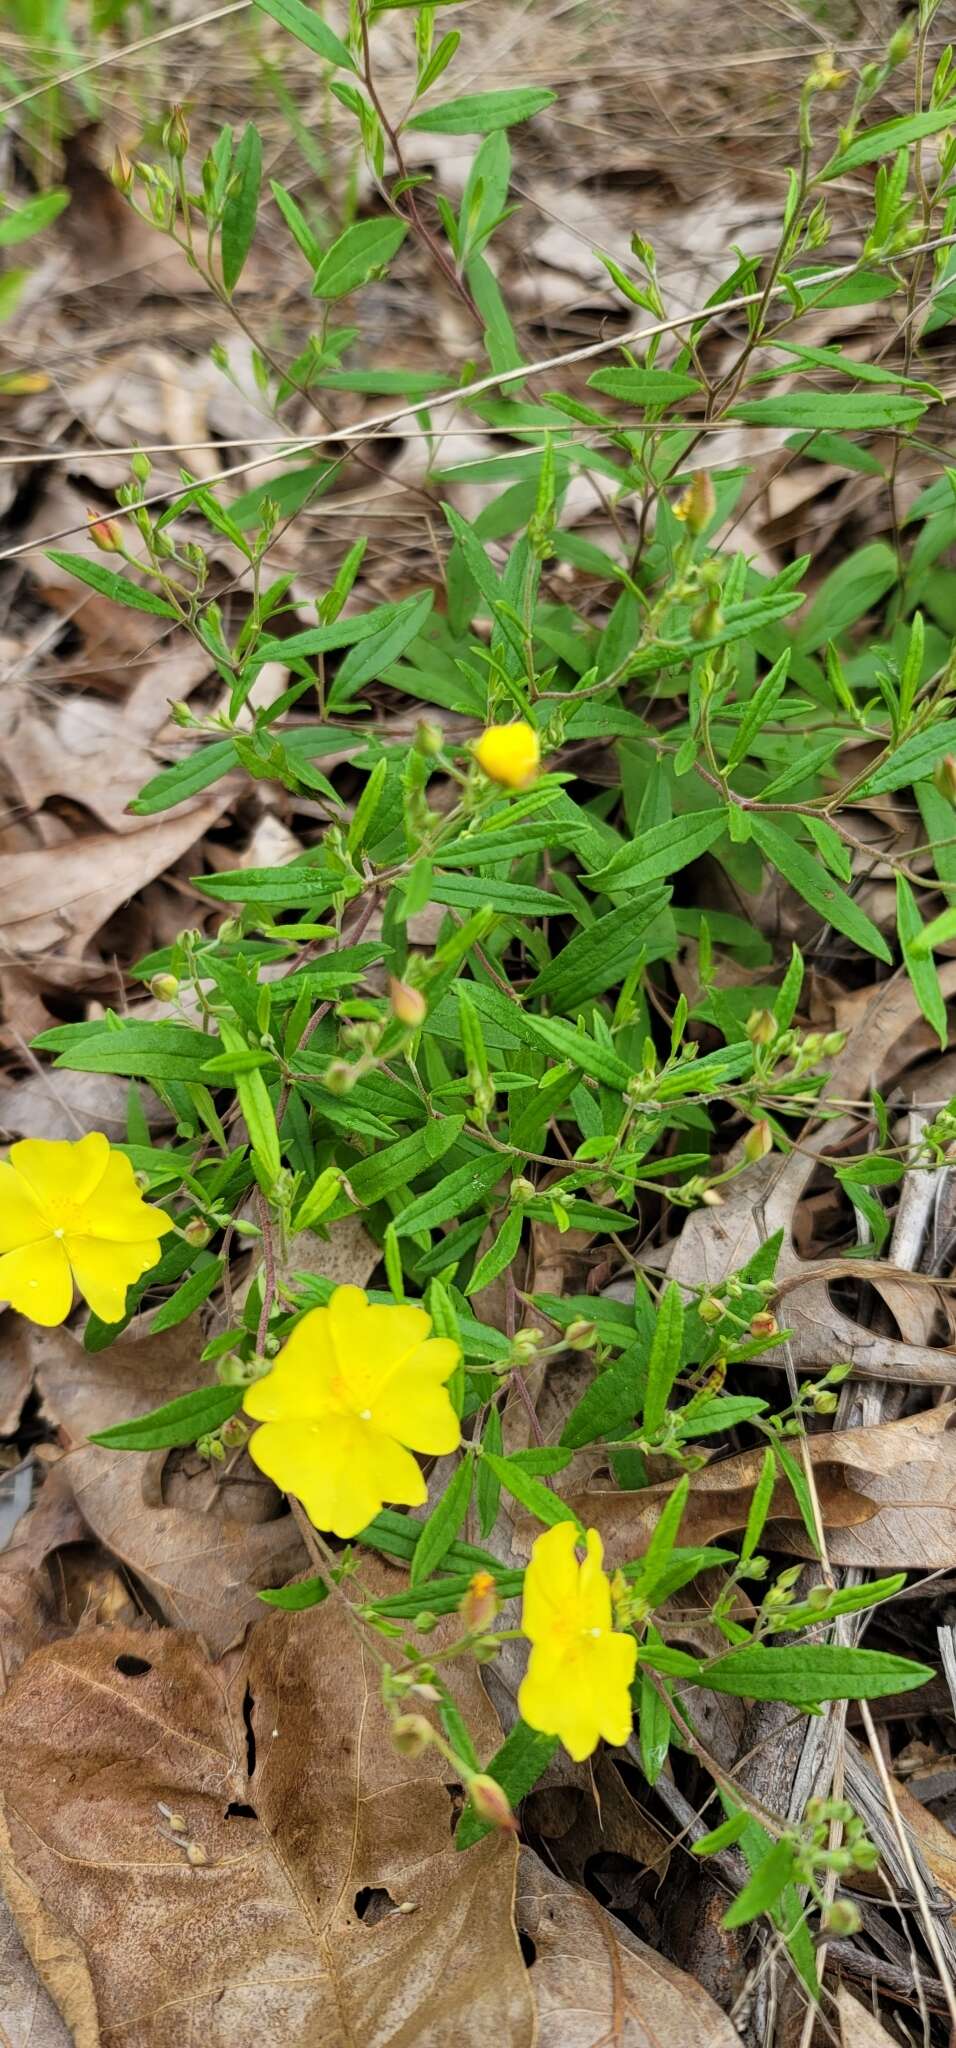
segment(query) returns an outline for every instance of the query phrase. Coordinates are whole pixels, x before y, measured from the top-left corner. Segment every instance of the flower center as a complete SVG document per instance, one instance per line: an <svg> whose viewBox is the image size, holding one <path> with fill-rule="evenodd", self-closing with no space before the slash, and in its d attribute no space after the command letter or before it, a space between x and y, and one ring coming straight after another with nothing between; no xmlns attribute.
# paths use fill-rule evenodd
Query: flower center
<svg viewBox="0 0 956 2048"><path fill-rule="evenodd" d="M359 1419L366 1422L372 1420L372 1411L370 1408L366 1408L359 1411Z"/></svg>

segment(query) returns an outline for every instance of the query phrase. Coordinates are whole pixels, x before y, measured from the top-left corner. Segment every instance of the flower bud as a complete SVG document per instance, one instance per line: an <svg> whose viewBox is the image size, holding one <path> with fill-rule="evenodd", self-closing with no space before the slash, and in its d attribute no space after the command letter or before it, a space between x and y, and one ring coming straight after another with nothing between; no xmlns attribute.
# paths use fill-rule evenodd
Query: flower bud
<svg viewBox="0 0 956 2048"><path fill-rule="evenodd" d="M400 1755L409 1758L419 1757L431 1742L433 1731L427 1719L421 1714L401 1714L392 1721L390 1732L393 1745Z"/></svg>
<svg viewBox="0 0 956 2048"><path fill-rule="evenodd" d="M138 482L145 484L150 477L152 465L143 451L137 450L131 458L130 467L132 475Z"/></svg>
<svg viewBox="0 0 956 2048"><path fill-rule="evenodd" d="M850 1937L858 1933L862 1926L862 1917L858 1908L852 1901L844 1899L834 1900L824 1911L821 1920L822 1929L826 1934L836 1937Z"/></svg>
<svg viewBox="0 0 956 2048"><path fill-rule="evenodd" d="M693 615L690 622L691 637L697 641L705 641L714 637L721 631L724 621L720 605L714 599L702 605Z"/></svg>
<svg viewBox="0 0 956 2048"><path fill-rule="evenodd" d="M211 1433L201 1436L196 1443L196 1450L199 1456L216 1462L224 1462L226 1454L225 1448L218 1434Z"/></svg>
<svg viewBox="0 0 956 2048"><path fill-rule="evenodd" d="M323 1077L326 1088L335 1095L345 1095L354 1087L359 1077L357 1069L343 1060L331 1060Z"/></svg>
<svg viewBox="0 0 956 2048"><path fill-rule="evenodd" d="M914 32L912 22L906 22L891 37L887 47L887 63L894 68L906 60L912 47Z"/></svg>
<svg viewBox="0 0 956 2048"><path fill-rule="evenodd" d="M424 1022L427 1015L427 1001L421 991L407 983L394 977L389 978L389 998L392 1011L397 1020L409 1028L417 1028Z"/></svg>
<svg viewBox="0 0 956 2048"><path fill-rule="evenodd" d="M504 787L517 790L525 789L536 777L540 764L540 748L537 733L526 721L518 721L512 724L488 727L474 744L475 759L489 779Z"/></svg>
<svg viewBox="0 0 956 2048"><path fill-rule="evenodd" d="M218 1359L216 1365L216 1375L218 1383L224 1386L244 1386L250 1383L251 1376L250 1367L234 1352L228 1352Z"/></svg>
<svg viewBox="0 0 956 2048"><path fill-rule="evenodd" d="M169 704L170 714L174 723L178 726L186 728L193 725L195 721L187 703L182 700L170 700Z"/></svg>
<svg viewBox="0 0 956 2048"><path fill-rule="evenodd" d="M209 1243L212 1233L209 1226L201 1216L193 1216L183 1228L182 1235L185 1241L194 1248L203 1248Z"/></svg>
<svg viewBox="0 0 956 2048"><path fill-rule="evenodd" d="M852 1863L856 1869L869 1871L877 1868L880 1860L880 1853L877 1845L867 1838L863 1838L853 1843L850 1851Z"/></svg>
<svg viewBox="0 0 956 2048"><path fill-rule="evenodd" d="M412 1626L416 1633L431 1633L438 1624L439 1616L430 1610L424 1610L414 1617Z"/></svg>
<svg viewBox="0 0 956 2048"><path fill-rule="evenodd" d="M525 1176L517 1176L512 1181L510 1187L510 1198L515 1202L524 1203L534 1199L536 1192L535 1185Z"/></svg>
<svg viewBox="0 0 956 2048"><path fill-rule="evenodd" d="M801 1053L804 1058L813 1060L818 1058L823 1051L824 1041L824 1035L816 1031L805 1035L802 1041L800 1049Z"/></svg>
<svg viewBox="0 0 956 2048"><path fill-rule="evenodd" d="M751 1318L749 1327L751 1335L755 1338L761 1338L772 1337L778 1334L778 1326L775 1316L769 1311L760 1311Z"/></svg>
<svg viewBox="0 0 956 2048"><path fill-rule="evenodd" d="M512 1357L518 1364L529 1362L533 1359L541 1343L543 1334L539 1328L529 1327L518 1331L512 1341Z"/></svg>
<svg viewBox="0 0 956 2048"><path fill-rule="evenodd" d="M476 1571L459 1605L459 1612L469 1633L485 1631L491 1626L500 1608L493 1575L485 1571Z"/></svg>
<svg viewBox="0 0 956 2048"><path fill-rule="evenodd" d="M479 1818L501 1831L517 1832L517 1824L506 1794L501 1786L489 1774L477 1773L468 1780L469 1797Z"/></svg>
<svg viewBox="0 0 956 2048"><path fill-rule="evenodd" d="M835 66L833 52L820 52L815 59L807 80L806 90L813 92L836 90L849 76L848 71L839 69Z"/></svg>
<svg viewBox="0 0 956 2048"><path fill-rule="evenodd" d="M933 781L940 794L950 801L956 801L956 755L946 754L939 762L933 772Z"/></svg>
<svg viewBox="0 0 956 2048"><path fill-rule="evenodd" d="M716 495L712 479L708 471L698 471L693 476L692 481L674 507L675 516L686 524L691 534L697 536L709 525L716 511Z"/></svg>
<svg viewBox="0 0 956 2048"><path fill-rule="evenodd" d="M821 1051L824 1055L833 1056L841 1052L847 1043L847 1033L842 1031L834 1031L824 1035L821 1044Z"/></svg>
<svg viewBox="0 0 956 2048"><path fill-rule="evenodd" d="M778 1028L777 1021L772 1012L766 1009L759 1009L751 1012L747 1019L745 1027L746 1036L754 1046L767 1047L776 1039Z"/></svg>
<svg viewBox="0 0 956 2048"><path fill-rule="evenodd" d="M417 725L414 744L420 753L433 758L441 752L444 744L444 732L440 725L433 721L423 720Z"/></svg>
<svg viewBox="0 0 956 2048"><path fill-rule="evenodd" d="M723 1318L726 1312L725 1305L718 1299L712 1295L703 1295L698 1304L698 1313L700 1320L707 1324L714 1324Z"/></svg>
<svg viewBox="0 0 956 2048"><path fill-rule="evenodd" d="M162 134L163 145L175 161L181 161L186 155L189 144L189 131L181 105L176 105L172 110L163 127Z"/></svg>
<svg viewBox="0 0 956 2048"><path fill-rule="evenodd" d="M109 173L111 181L115 188L125 194L131 190L134 182L134 168L122 147L117 147L112 160Z"/></svg>
<svg viewBox="0 0 956 2048"><path fill-rule="evenodd" d="M815 1413L821 1415L834 1413L838 1405L838 1398L835 1393L828 1391L821 1391L814 1395L812 1404Z"/></svg>
<svg viewBox="0 0 956 2048"><path fill-rule="evenodd" d="M573 1321L568 1325L564 1333L567 1346L573 1350L586 1351L593 1348L598 1336L597 1327L593 1321L581 1318Z"/></svg>
<svg viewBox="0 0 956 2048"><path fill-rule="evenodd" d="M169 1828L174 1833L183 1834L187 1833L187 1821L182 1814L172 1811L167 1811L166 1816Z"/></svg>
<svg viewBox="0 0 956 2048"><path fill-rule="evenodd" d="M173 1003L179 995L180 985L179 979L173 974L169 972L161 972L152 977L149 983L150 992L156 1000L166 1003Z"/></svg>
<svg viewBox="0 0 956 2048"><path fill-rule="evenodd" d="M246 1426L240 1416L236 1415L228 1418L220 1427L221 1440L227 1449L239 1449L246 1443L248 1432Z"/></svg>
<svg viewBox="0 0 956 2048"><path fill-rule="evenodd" d="M99 550L107 553L120 551L122 547L122 532L119 522L113 518L104 518L88 508L88 536Z"/></svg>
<svg viewBox="0 0 956 2048"><path fill-rule="evenodd" d="M207 1853L201 1845L193 1840L184 1845L188 1862L195 1867L205 1866L208 1861Z"/></svg>
<svg viewBox="0 0 956 2048"><path fill-rule="evenodd" d="M744 1138L742 1145L743 1157L751 1164L756 1163L773 1150L773 1134L767 1119L759 1119Z"/></svg>

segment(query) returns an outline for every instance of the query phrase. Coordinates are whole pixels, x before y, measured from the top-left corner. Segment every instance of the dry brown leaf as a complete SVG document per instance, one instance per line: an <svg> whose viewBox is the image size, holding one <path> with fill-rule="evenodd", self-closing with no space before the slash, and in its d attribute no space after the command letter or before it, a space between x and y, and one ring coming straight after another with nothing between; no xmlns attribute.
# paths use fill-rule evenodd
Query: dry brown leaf
<svg viewBox="0 0 956 2048"><path fill-rule="evenodd" d="M811 1437L807 1440L832 1563L888 1569L950 1567L956 1544L956 1402L901 1421ZM764 1453L758 1448L706 1467L691 1476L689 1497L681 1527L681 1543L704 1546L744 1526ZM671 1481L633 1493L592 1488L570 1497L570 1504L585 1525L599 1529L610 1565L643 1553L662 1508L673 1492ZM777 1482L765 1539L770 1547L808 1558L813 1552L788 1482ZM526 1549L527 1526L521 1522L519 1543Z"/></svg>
<svg viewBox="0 0 956 2048"><path fill-rule="evenodd" d="M273 1615L254 1632L247 1659L228 1670L207 1663L194 1639L177 1632L92 1634L32 1658L0 1709L0 1783L9 1834L2 1881L32 1956L83 2048L179 2048L187 2038L222 2048L249 2041L303 2048L462 2048L497 2038L512 2048L530 2048L535 2034L531 1994L513 1923L516 1848L512 1838L490 1838L463 1855L453 1849L447 1766L434 1756L402 1761L389 1742L377 1671L337 1601L299 1616ZM466 1711L486 1755L498 1739L493 1719L472 1674ZM178 1836L163 1819L159 1801L186 1821ZM204 1860L190 1863L185 1845L192 1841Z"/></svg>
<svg viewBox="0 0 956 2048"><path fill-rule="evenodd" d="M82 973L85 947L114 911L183 856L216 821L231 800L231 791L222 787L182 814L143 823L138 830L119 836L106 831L77 836L68 847L53 845L10 855L4 863L5 910L0 927L0 947L9 959L33 958L46 951L58 951Z"/></svg>
<svg viewBox="0 0 956 2048"><path fill-rule="evenodd" d="M10 1437L16 1432L23 1406L33 1384L33 1368L28 1329L22 1318L12 1313L0 1314L0 1437Z"/></svg>
<svg viewBox="0 0 956 2048"><path fill-rule="evenodd" d="M209 1371L200 1364L201 1333L192 1322L158 1337L127 1334L102 1353L86 1354L78 1340L63 1328L33 1333L35 1370L46 1413L55 1419L72 1450L67 1467L76 1502L89 1529L149 1590L168 1621L197 1630L215 1653L227 1649L262 1612L258 1591L284 1582L304 1568L305 1554L291 1514L280 1511L280 1496L269 1488L268 1519L249 1520L247 1503L224 1482L211 1509L200 1493L193 1509L165 1499L164 1480L168 1453L136 1454L83 1445L87 1435L144 1413L207 1382Z"/></svg>
<svg viewBox="0 0 956 2048"><path fill-rule="evenodd" d="M518 1925L536 1949L530 1974L536 2002L538 2023L537 2048L631 2048L660 2048L670 2041L682 2048L739 2048L740 2038L729 2019L697 1983L647 1946L589 1896L551 1874L530 1850L522 1851L517 1904Z"/></svg>
<svg viewBox="0 0 956 2048"><path fill-rule="evenodd" d="M0 2048L71 2048L71 2039L60 2013L38 1978L9 1907L0 1898Z"/></svg>
<svg viewBox="0 0 956 2048"><path fill-rule="evenodd" d="M897 2044L885 2030L870 2010L848 1992L844 1986L840 1986L836 1994L837 2006L840 2023L842 2048L897 2048Z"/></svg>

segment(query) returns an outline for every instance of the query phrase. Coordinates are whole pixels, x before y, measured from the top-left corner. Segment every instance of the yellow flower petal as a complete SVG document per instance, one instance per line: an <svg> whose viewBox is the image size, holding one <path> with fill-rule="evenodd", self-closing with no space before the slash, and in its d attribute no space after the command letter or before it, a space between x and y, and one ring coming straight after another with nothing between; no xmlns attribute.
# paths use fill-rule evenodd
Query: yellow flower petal
<svg viewBox="0 0 956 2048"><path fill-rule="evenodd" d="M396 1443L353 1417L330 1415L320 1423L267 1422L250 1438L249 1453L259 1468L279 1486L299 1497L314 1525L346 1539L358 1534L380 1511L386 1500L409 1506L423 1505L427 1495L424 1479L413 1457Z"/></svg>
<svg viewBox="0 0 956 2048"><path fill-rule="evenodd" d="M522 1631L534 1643L548 1638L564 1619L576 1613L579 1573L575 1552L578 1535L576 1524L571 1520L560 1522L536 1539L525 1575L523 1592Z"/></svg>
<svg viewBox="0 0 956 2048"><path fill-rule="evenodd" d="M475 758L490 779L506 787L517 789L525 788L534 778L540 765L540 748L537 733L525 720L508 725L493 726L486 729L474 745Z"/></svg>
<svg viewBox="0 0 956 2048"><path fill-rule="evenodd" d="M390 1374L428 1338L432 1322L425 1311L411 1305L370 1305L364 1292L356 1287L344 1286L336 1289L328 1305L330 1330L340 1372L356 1408L368 1406Z"/></svg>
<svg viewBox="0 0 956 2048"><path fill-rule="evenodd" d="M120 1321L126 1315L127 1290L158 1262L161 1247L158 1238L153 1237L138 1243L110 1242L103 1238L67 1232L62 1241L79 1291L95 1314L108 1323Z"/></svg>
<svg viewBox="0 0 956 2048"><path fill-rule="evenodd" d="M332 1341L328 1308L318 1308L307 1313L297 1325L275 1359L270 1372L247 1390L243 1403L245 1412L255 1420L266 1422L305 1421L327 1415L332 1397L331 1386L338 1369Z"/></svg>
<svg viewBox="0 0 956 2048"><path fill-rule="evenodd" d="M76 1226L86 1235L118 1243L141 1243L150 1237L158 1238L173 1228L171 1219L160 1209L144 1201L129 1158L117 1151L111 1151L103 1174L93 1193L82 1203L82 1217L76 1219Z"/></svg>
<svg viewBox="0 0 956 2048"><path fill-rule="evenodd" d="M93 1132L77 1142L25 1139L10 1147L10 1164L26 1181L43 1210L51 1214L65 1204L80 1204L86 1201L102 1179L110 1154L109 1141L102 1132Z"/></svg>
<svg viewBox="0 0 956 2048"><path fill-rule="evenodd" d="M582 1627L610 1630L612 1626L612 1607L609 1581L603 1570L603 1544L598 1531L588 1530L586 1540L586 1557L579 1569L579 1605L580 1623Z"/></svg>
<svg viewBox="0 0 956 2048"><path fill-rule="evenodd" d="M367 1403L375 1426L413 1450L426 1454L443 1455L457 1448L461 1439L460 1423L444 1383L448 1380L459 1362L460 1349L452 1340L434 1339L425 1342L386 1377L385 1382L369 1392Z"/></svg>
<svg viewBox="0 0 956 2048"><path fill-rule="evenodd" d="M0 1252L8 1252L50 1235L50 1226L41 1213L29 1185L9 1164L0 1163Z"/></svg>
<svg viewBox="0 0 956 2048"><path fill-rule="evenodd" d="M0 1299L6 1299L14 1309L36 1323L49 1328L62 1323L70 1312L73 1299L73 1289L69 1263L61 1241L49 1234L43 1239L10 1251L0 1258Z"/></svg>

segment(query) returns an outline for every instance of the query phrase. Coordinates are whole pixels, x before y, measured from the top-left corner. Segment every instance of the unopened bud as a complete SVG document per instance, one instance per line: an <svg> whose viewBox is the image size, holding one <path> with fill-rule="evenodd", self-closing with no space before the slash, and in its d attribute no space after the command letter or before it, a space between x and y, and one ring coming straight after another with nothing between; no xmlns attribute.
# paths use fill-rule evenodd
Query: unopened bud
<svg viewBox="0 0 956 2048"><path fill-rule="evenodd" d="M170 714L174 723L181 727L189 727L194 723L193 716L187 703L182 700L170 700L169 704Z"/></svg>
<svg viewBox="0 0 956 2048"><path fill-rule="evenodd" d="M836 1937L850 1937L858 1933L862 1926L862 1917L856 1905L850 1900L840 1899L832 1902L824 1911L821 1918L821 1927L826 1934Z"/></svg>
<svg viewBox="0 0 956 2048"><path fill-rule="evenodd" d="M149 984L150 992L156 1000L166 1003L172 1003L177 999L180 989L179 978L170 972L161 972L152 977Z"/></svg>
<svg viewBox="0 0 956 2048"><path fill-rule="evenodd" d="M517 1832L517 1824L506 1794L501 1786L489 1774L477 1773L468 1780L468 1791L473 1807L479 1818L501 1831Z"/></svg>
<svg viewBox="0 0 956 2048"><path fill-rule="evenodd" d="M815 1413L821 1415L834 1413L838 1405L838 1398L835 1393L828 1391L821 1391L813 1396L813 1408Z"/></svg>
<svg viewBox="0 0 956 2048"><path fill-rule="evenodd" d="M510 1196L513 1201L520 1203L528 1202L535 1197L536 1189L532 1181L525 1176L517 1176L512 1181L510 1187Z"/></svg>
<svg viewBox="0 0 956 2048"><path fill-rule="evenodd" d="M409 1758L419 1757L431 1742L433 1731L427 1719L420 1714L404 1714L396 1717L392 1722L390 1731L393 1744L400 1755Z"/></svg>
<svg viewBox="0 0 956 2048"><path fill-rule="evenodd" d="M134 184L134 167L122 148L118 147L115 151L110 167L110 179L116 189L127 194Z"/></svg>
<svg viewBox="0 0 956 2048"><path fill-rule="evenodd" d="M593 1321L581 1318L570 1322L565 1331L565 1341L568 1347L574 1350L583 1351L591 1349L597 1340L597 1327Z"/></svg>
<svg viewBox="0 0 956 2048"><path fill-rule="evenodd" d="M751 1335L756 1338L772 1337L778 1334L778 1326L775 1316L769 1311L760 1311L751 1318L749 1327Z"/></svg>
<svg viewBox="0 0 956 2048"><path fill-rule="evenodd" d="M174 160L179 161L185 157L189 144L189 131L181 105L176 105L163 125L162 136L163 145Z"/></svg>
<svg viewBox="0 0 956 2048"><path fill-rule="evenodd" d="M193 1840L184 1845L188 1862L195 1867L205 1866L208 1861L207 1853L201 1845Z"/></svg>
<svg viewBox="0 0 956 2048"><path fill-rule="evenodd" d="M723 1318L726 1312L725 1305L718 1299L712 1295L703 1295L698 1304L698 1313L700 1320L707 1324L714 1324Z"/></svg>
<svg viewBox="0 0 956 2048"><path fill-rule="evenodd" d="M850 1851L852 1864L855 1868L868 1871L876 1868L880 1860L880 1853L878 1847L866 1837L853 1843Z"/></svg>
<svg viewBox="0 0 956 2048"><path fill-rule="evenodd" d="M704 604L692 617L690 623L690 632L693 639L700 642L713 638L721 631L724 621L720 605L713 600Z"/></svg>
<svg viewBox="0 0 956 2048"><path fill-rule="evenodd" d="M220 1427L220 1433L221 1439L226 1448L231 1450L243 1447L247 1439L248 1431L245 1424L239 1414L226 1419Z"/></svg>
<svg viewBox="0 0 956 2048"><path fill-rule="evenodd" d="M824 1055L833 1056L841 1052L847 1043L847 1033L843 1031L834 1031L824 1035L821 1044L821 1051Z"/></svg>
<svg viewBox="0 0 956 2048"><path fill-rule="evenodd" d="M746 1035L753 1045L765 1047L770 1045L776 1037L778 1029L777 1021L772 1012L766 1009L758 1009L751 1012L747 1019L745 1027Z"/></svg>
<svg viewBox="0 0 956 2048"><path fill-rule="evenodd" d="M485 1631L490 1627L499 1611L500 1605L493 1575L485 1571L478 1571L473 1576L459 1606L459 1612L469 1633Z"/></svg>
<svg viewBox="0 0 956 2048"><path fill-rule="evenodd" d="M835 65L832 52L826 53L821 52L816 57L808 77L806 89L811 92L835 90L844 82L849 75L847 71L838 69Z"/></svg>
<svg viewBox="0 0 956 2048"><path fill-rule="evenodd" d="M424 1022L427 1015L427 1001L422 992L409 984L394 977L389 978L389 998L392 1011L397 1020L409 1028L417 1028Z"/></svg>
<svg viewBox="0 0 956 2048"><path fill-rule="evenodd" d="M184 1816L177 1812L166 1810L166 1817L170 1830L175 1833L185 1834L187 1830L187 1822Z"/></svg>
<svg viewBox="0 0 956 2048"><path fill-rule="evenodd" d="M359 1077L357 1069L343 1060L334 1060L329 1063L323 1078L325 1087L335 1095L345 1095L354 1087Z"/></svg>
<svg viewBox="0 0 956 2048"><path fill-rule="evenodd" d="M539 1328L529 1327L518 1331L512 1341L512 1355L517 1363L530 1362L534 1357L541 1343L543 1334Z"/></svg>
<svg viewBox="0 0 956 2048"><path fill-rule="evenodd" d="M956 755L946 754L938 763L933 773L933 780L940 793L950 801L956 801Z"/></svg>
<svg viewBox="0 0 956 2048"><path fill-rule="evenodd" d="M226 1455L225 1448L218 1434L207 1434L200 1437L196 1443L196 1450L199 1456L215 1462L224 1462Z"/></svg>
<svg viewBox="0 0 956 2048"><path fill-rule="evenodd" d="M431 1633L438 1624L439 1616L430 1610L424 1610L415 1616L412 1626L416 1633Z"/></svg>
<svg viewBox="0 0 956 2048"><path fill-rule="evenodd" d="M698 471L694 475L691 482L674 507L675 515L686 524L691 533L697 536L709 525L716 511L716 495L711 475L705 471Z"/></svg>
<svg viewBox="0 0 956 2048"><path fill-rule="evenodd" d="M773 1134L767 1119L760 1119L745 1136L742 1145L743 1154L748 1163L756 1163L772 1151L773 1145Z"/></svg>
<svg viewBox="0 0 956 2048"><path fill-rule="evenodd" d="M438 724L432 721L422 720L417 726L414 743L418 751L430 757L435 757L440 753L444 744L444 732Z"/></svg>
<svg viewBox="0 0 956 2048"><path fill-rule="evenodd" d="M105 518L88 509L88 536L99 550L107 553L120 551L122 547L122 531L118 521L112 518Z"/></svg>
<svg viewBox="0 0 956 2048"><path fill-rule="evenodd" d="M138 482L146 484L151 473L151 463L143 451L137 450L131 458L130 467L133 476Z"/></svg>
<svg viewBox="0 0 956 2048"><path fill-rule="evenodd" d="M183 1228L182 1234L185 1241L195 1248L203 1248L209 1243L212 1233L208 1224L200 1216L193 1216Z"/></svg>

